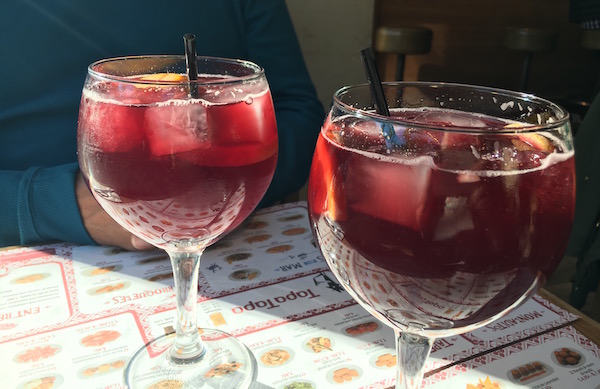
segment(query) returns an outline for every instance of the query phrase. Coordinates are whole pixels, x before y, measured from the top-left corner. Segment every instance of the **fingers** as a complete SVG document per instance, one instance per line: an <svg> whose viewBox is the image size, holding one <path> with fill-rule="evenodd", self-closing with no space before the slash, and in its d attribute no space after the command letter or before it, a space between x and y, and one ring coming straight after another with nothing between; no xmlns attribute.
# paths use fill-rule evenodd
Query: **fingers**
<svg viewBox="0 0 600 389"><path fill-rule="evenodd" d="M85 228L90 236L97 244L101 245L119 247L131 251L149 250L154 246L133 235L122 227L107 214L100 206L93 197L82 177L80 172L77 177L76 186L76 195L81 217Z"/></svg>

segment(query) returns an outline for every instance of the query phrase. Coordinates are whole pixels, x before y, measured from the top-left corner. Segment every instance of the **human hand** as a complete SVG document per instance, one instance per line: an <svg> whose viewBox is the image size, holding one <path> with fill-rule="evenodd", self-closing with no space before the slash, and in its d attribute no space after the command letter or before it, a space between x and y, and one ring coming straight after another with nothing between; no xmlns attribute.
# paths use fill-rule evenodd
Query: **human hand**
<svg viewBox="0 0 600 389"><path fill-rule="evenodd" d="M86 184L82 176L81 171L77 173L75 189L77 201L84 226L93 240L100 245L114 246L132 251L147 250L155 247L127 231L111 218L101 207L96 201Z"/></svg>

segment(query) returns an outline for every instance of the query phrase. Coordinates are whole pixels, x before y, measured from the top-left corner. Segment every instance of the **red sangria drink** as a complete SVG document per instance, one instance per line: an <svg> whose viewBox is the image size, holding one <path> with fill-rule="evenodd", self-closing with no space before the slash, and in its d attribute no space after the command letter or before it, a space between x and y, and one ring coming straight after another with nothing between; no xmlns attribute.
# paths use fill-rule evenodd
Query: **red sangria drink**
<svg viewBox="0 0 600 389"><path fill-rule="evenodd" d="M173 345L167 352L168 342L160 338L138 352L126 370L127 387L145 387L175 377L179 387L196 387L200 384L239 387L249 387L256 375L256 363L247 349L234 338L220 331L205 329L199 332L196 321L197 283L200 256L206 247L237 226L255 209L270 184L277 163L278 141L274 109L267 81L261 68L248 61L203 57L197 57L198 76L189 80L185 56L149 56L110 59L91 64L82 94L78 130L78 154L82 172L94 196L106 212L127 230L169 253L173 265L176 292L177 330ZM228 377L210 373L216 369L231 372ZM162 370L164 376L147 373Z"/></svg>
<svg viewBox="0 0 600 389"><path fill-rule="evenodd" d="M79 122L79 135L82 140L79 154L84 173L98 201L114 219L137 235L159 247L184 239L192 239L202 244L207 244L240 224L257 205L267 189L273 175L277 159L278 139L271 97L265 83L236 93L236 85L227 85L227 78L207 77L199 80L211 86L202 91L205 95L188 100L187 89L177 85L149 85L140 82L168 80L176 82L187 80L186 75L165 73L129 77L124 85L108 81L99 81L83 91Z"/></svg>
<svg viewBox="0 0 600 389"><path fill-rule="evenodd" d="M391 103L390 117L381 116L368 109L370 102L368 86L349 87L339 91L318 139L311 169L308 194L309 210L313 230L328 264L347 290L373 315L400 332L426 340L463 333L496 320L523 302L540 288L562 258L570 232L574 209L574 155L567 114L551 102L516 93L461 85L417 83L383 85Z"/></svg>

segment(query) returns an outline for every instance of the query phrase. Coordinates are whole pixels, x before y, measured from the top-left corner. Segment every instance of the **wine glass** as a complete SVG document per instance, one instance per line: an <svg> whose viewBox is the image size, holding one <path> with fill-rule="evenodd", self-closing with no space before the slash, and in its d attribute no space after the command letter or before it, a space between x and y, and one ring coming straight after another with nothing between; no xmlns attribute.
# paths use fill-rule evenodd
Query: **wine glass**
<svg viewBox="0 0 600 389"><path fill-rule="evenodd" d="M270 184L277 162L278 140L273 103L263 69L248 61L197 56L198 79L188 79L185 56L136 56L101 60L89 66L81 100L78 129L78 154L81 170L95 198L107 213L127 230L168 253L173 267L177 314L175 336L163 336L147 344L135 354L125 371L125 380L128 387L217 387L247 387L256 379L256 362L250 351L234 337L216 329L198 328L196 314L199 262L204 249L240 224L258 204Z"/></svg>
<svg viewBox="0 0 600 389"><path fill-rule="evenodd" d="M416 388L421 386L424 366L435 338L460 334L490 323L516 308L540 288L562 258L569 236L574 210L574 153L568 113L559 106L533 95L483 87L455 84L419 82L383 83L384 93L391 115L385 116L376 113L369 85L349 86L337 91L317 142L310 173L308 199L311 227L330 268L350 294L368 311L395 331L398 357L396 388Z"/></svg>

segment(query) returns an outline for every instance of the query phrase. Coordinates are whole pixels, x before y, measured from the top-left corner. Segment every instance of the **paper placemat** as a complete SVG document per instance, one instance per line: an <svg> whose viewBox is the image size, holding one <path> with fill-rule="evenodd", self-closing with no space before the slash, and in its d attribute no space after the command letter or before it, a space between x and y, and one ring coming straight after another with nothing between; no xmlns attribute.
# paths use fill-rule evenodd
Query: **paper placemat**
<svg viewBox="0 0 600 389"><path fill-rule="evenodd" d="M263 387L284 388L305 382L316 388L327 388L340 384L345 388L372 388L392 386L395 380L395 348L393 331L372 317L345 292L330 271L312 238L305 203L293 203L262 210L247 220L242 227L207 250L202 258L199 286L199 326L215 327L236 335L251 349L259 365L258 382ZM34 387L41 382L49 387L121 388L123 367L130 355L149 340L172 331L175 312L172 272L169 259L163 251L127 252L107 247L72 245L64 243L0 251L0 353L4 356L0 371L8 387ZM437 372L426 379L429 385L455 384L464 387L488 376L504 385L514 384L505 372L482 375L491 366L511 366L510 371L522 368L513 363L516 348L528 346L537 334L554 342L552 347L569 348L575 346L568 336L549 337L553 329L566 325L578 317L536 296L498 321L469 333L437 340L425 370ZM598 353L592 346L581 350L582 356L592 365L570 376L591 376L587 382L593 382ZM560 371L547 358L539 360L547 369L536 375L536 383ZM475 355L507 345L507 350L472 359ZM501 359L511 357L510 364ZM558 333L571 333L562 328Z"/></svg>

